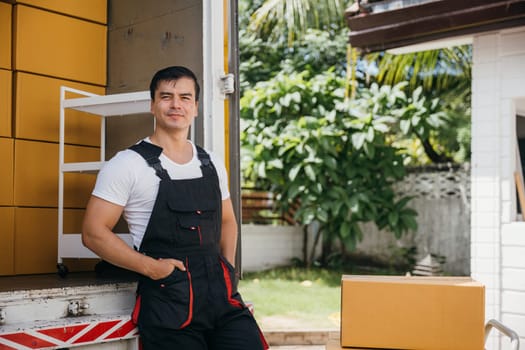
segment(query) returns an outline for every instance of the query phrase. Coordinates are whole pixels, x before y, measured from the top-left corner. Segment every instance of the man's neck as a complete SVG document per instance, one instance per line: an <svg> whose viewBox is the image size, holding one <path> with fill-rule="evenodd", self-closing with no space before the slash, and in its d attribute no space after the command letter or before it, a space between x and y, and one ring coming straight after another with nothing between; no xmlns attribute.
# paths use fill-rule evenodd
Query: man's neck
<svg viewBox="0 0 525 350"><path fill-rule="evenodd" d="M159 147L163 148L163 154L169 158L173 161L177 163L183 164L188 162L192 159L193 155L193 148L187 138L187 135L175 134L170 135L158 133L154 133L150 138L151 142Z"/></svg>

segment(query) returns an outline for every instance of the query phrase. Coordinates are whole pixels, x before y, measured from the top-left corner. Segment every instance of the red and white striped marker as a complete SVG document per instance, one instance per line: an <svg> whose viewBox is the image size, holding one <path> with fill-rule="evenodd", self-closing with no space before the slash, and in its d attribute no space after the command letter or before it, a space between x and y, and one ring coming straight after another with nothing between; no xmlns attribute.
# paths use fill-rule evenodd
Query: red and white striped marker
<svg viewBox="0 0 525 350"><path fill-rule="evenodd" d="M127 319L117 319L75 324L66 326L37 329L24 330L19 332L0 334L0 350L52 349L66 347L76 345L87 345L123 339L130 339L138 336L138 330L128 317Z"/></svg>

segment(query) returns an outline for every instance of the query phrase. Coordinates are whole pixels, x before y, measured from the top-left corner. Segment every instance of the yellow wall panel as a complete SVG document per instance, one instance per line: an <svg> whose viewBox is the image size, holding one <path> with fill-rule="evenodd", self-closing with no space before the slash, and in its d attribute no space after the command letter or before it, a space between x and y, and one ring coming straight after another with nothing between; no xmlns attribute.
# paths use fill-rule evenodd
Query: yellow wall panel
<svg viewBox="0 0 525 350"><path fill-rule="evenodd" d="M85 208L86 205L95 184L96 178L96 174L80 173L66 173L64 177L64 206L67 208ZM65 162L98 161L100 156L100 150L96 148L83 147L79 146L65 146Z"/></svg>
<svg viewBox="0 0 525 350"><path fill-rule="evenodd" d="M101 85L106 85L106 44L107 40L106 35L107 29L105 25L98 24L21 5L15 5L14 54L13 69L83 82Z"/></svg>
<svg viewBox="0 0 525 350"><path fill-rule="evenodd" d="M58 207L58 145L53 143L19 140L15 140L14 201L16 206L39 207ZM95 174L64 174L64 207L83 208L85 205L94 185L95 179ZM76 146L65 146L65 162L97 161L99 156L99 150L95 148Z"/></svg>
<svg viewBox="0 0 525 350"><path fill-rule="evenodd" d="M43 207L58 207L58 145L53 143L37 142L21 140L15 140L14 193L14 202L15 206Z"/></svg>
<svg viewBox="0 0 525 350"><path fill-rule="evenodd" d="M14 274L14 213L15 211L13 207L0 207L0 221L2 224L0 230L0 245L2 248L2 254L0 254L0 275L10 275Z"/></svg>
<svg viewBox="0 0 525 350"><path fill-rule="evenodd" d="M15 137L26 139L59 142L60 89L60 85L97 94L104 95L105 89L102 87L24 73L15 73ZM94 146L100 146L100 117L72 110L66 110L65 137L66 143ZM71 96L67 93L66 98L83 96Z"/></svg>
<svg viewBox="0 0 525 350"><path fill-rule="evenodd" d="M15 245L14 251L15 273L21 274L56 273L57 253L57 247L58 213L57 209L41 208L15 208Z"/></svg>
<svg viewBox="0 0 525 350"><path fill-rule="evenodd" d="M33 6L47 9L64 14L82 18L102 23L107 23L107 0L48 0L44 1L40 0L16 0L16 3L32 5Z"/></svg>
<svg viewBox="0 0 525 350"><path fill-rule="evenodd" d="M72 233L77 233L77 234L81 232L82 226L83 218L85 211L84 209L65 209L64 212L63 227L63 231L65 234Z"/></svg>
<svg viewBox="0 0 525 350"><path fill-rule="evenodd" d="M0 68L11 69L11 61L12 57L11 52L12 32L11 34L12 26L11 22L12 16L12 5L5 3L0 2Z"/></svg>
<svg viewBox="0 0 525 350"><path fill-rule="evenodd" d="M12 133L12 75L11 71L0 69L0 136L4 136L11 137Z"/></svg>
<svg viewBox="0 0 525 350"><path fill-rule="evenodd" d="M14 155L13 146L14 144L13 139L4 138L0 138L0 159L2 163L2 166L0 166L0 205L13 205L13 176L14 172L13 167L13 159ZM1 231L1 225L0 228Z"/></svg>

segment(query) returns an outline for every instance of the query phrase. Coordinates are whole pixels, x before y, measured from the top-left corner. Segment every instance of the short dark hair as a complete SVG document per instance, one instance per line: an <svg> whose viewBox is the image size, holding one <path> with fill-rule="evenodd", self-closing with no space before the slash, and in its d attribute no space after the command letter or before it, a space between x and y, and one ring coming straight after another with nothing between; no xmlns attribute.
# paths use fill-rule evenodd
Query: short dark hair
<svg viewBox="0 0 525 350"><path fill-rule="evenodd" d="M195 91L195 100L199 102L200 88L197 79L194 73L189 69L185 67L181 66L171 66L162 69L156 72L153 77L150 84L150 91L151 99L154 100L155 93L161 81L175 81L179 79L184 77L192 79L194 81Z"/></svg>

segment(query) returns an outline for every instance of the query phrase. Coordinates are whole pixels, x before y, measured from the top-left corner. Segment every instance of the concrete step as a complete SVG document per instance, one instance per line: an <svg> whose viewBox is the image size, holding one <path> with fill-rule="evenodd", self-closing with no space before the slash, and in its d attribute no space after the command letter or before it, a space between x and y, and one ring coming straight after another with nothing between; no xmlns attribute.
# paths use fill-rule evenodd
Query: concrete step
<svg viewBox="0 0 525 350"><path fill-rule="evenodd" d="M276 347L282 347L279 349L287 349L285 346L292 346L288 349L302 349L305 345L312 346L321 346L320 349L324 349L324 345L328 342L328 340L338 336L340 330L330 329L322 330L317 329L313 330L265 330L264 335L272 350ZM302 347L294 347L295 346L304 346Z"/></svg>
<svg viewBox="0 0 525 350"><path fill-rule="evenodd" d="M268 349L270 350L325 350L327 346L323 345L287 345L283 346L272 346Z"/></svg>

